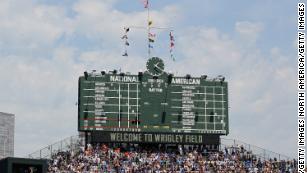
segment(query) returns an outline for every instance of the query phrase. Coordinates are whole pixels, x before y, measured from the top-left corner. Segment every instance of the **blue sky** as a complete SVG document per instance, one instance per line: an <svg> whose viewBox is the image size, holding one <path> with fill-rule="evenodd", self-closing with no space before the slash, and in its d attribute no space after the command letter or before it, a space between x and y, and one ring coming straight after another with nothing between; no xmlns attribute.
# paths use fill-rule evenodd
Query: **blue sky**
<svg viewBox="0 0 307 173"><path fill-rule="evenodd" d="M2 83L0 90L0 111L16 114L15 156L24 156L45 146L66 137L77 134L77 108L74 104L77 100L77 79L86 70L120 69L134 73L141 69L145 69L146 56L145 31L133 29L129 32L130 45L128 49L129 57L122 57L123 44L120 38L123 33L123 27L133 25L144 27L147 14L140 0L71 0L55 1L45 0L41 1L35 0L30 1L2 0L0 4L0 77ZM157 32L157 41L154 54L162 58L166 63L166 70L171 71L179 75L191 74L197 76L204 74L213 77L223 74L229 83L230 127L230 137L290 156L296 156L296 61L295 57L296 25L296 2L292 1L240 1L176 0L150 0L152 20L156 26L170 26L174 28L176 62L171 61L168 52L167 32Z"/></svg>

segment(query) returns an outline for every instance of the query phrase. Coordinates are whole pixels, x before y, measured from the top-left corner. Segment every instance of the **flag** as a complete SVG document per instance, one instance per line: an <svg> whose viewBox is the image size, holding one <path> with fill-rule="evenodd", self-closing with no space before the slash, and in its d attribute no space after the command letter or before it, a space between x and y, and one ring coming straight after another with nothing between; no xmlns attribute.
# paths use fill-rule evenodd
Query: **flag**
<svg viewBox="0 0 307 173"><path fill-rule="evenodd" d="M153 22L152 21L148 21L148 26L151 26Z"/></svg>
<svg viewBox="0 0 307 173"><path fill-rule="evenodd" d="M175 59L172 53L171 56L171 57L174 62L175 60Z"/></svg>
<svg viewBox="0 0 307 173"><path fill-rule="evenodd" d="M151 37L155 37L156 35L157 34L149 33L148 36Z"/></svg>
<svg viewBox="0 0 307 173"><path fill-rule="evenodd" d="M174 43L175 39L174 41L174 35L173 37L172 32L169 33L170 41L170 55L173 61L175 61L175 59L173 55L173 49L175 45Z"/></svg>
<svg viewBox="0 0 307 173"><path fill-rule="evenodd" d="M126 39L125 44L127 46L129 46L129 43Z"/></svg>
<svg viewBox="0 0 307 173"><path fill-rule="evenodd" d="M171 48L175 47L174 46L174 42L171 42L170 45Z"/></svg>
<svg viewBox="0 0 307 173"><path fill-rule="evenodd" d="M122 56L128 56L127 52L126 50Z"/></svg>
<svg viewBox="0 0 307 173"><path fill-rule="evenodd" d="M126 34L122 36L121 39L128 39L128 36Z"/></svg>
<svg viewBox="0 0 307 173"><path fill-rule="evenodd" d="M149 49L150 48L152 48L154 47L150 44L148 44Z"/></svg>
<svg viewBox="0 0 307 173"><path fill-rule="evenodd" d="M144 8L148 8L149 3L148 0L143 0Z"/></svg>
<svg viewBox="0 0 307 173"><path fill-rule="evenodd" d="M127 33L128 33L130 29L131 28L124 28L126 34Z"/></svg>
<svg viewBox="0 0 307 173"><path fill-rule="evenodd" d="M174 41L174 35L173 37L172 32L169 33L170 39L172 41Z"/></svg>
<svg viewBox="0 0 307 173"><path fill-rule="evenodd" d="M154 42L154 39L150 38L148 38L149 42Z"/></svg>

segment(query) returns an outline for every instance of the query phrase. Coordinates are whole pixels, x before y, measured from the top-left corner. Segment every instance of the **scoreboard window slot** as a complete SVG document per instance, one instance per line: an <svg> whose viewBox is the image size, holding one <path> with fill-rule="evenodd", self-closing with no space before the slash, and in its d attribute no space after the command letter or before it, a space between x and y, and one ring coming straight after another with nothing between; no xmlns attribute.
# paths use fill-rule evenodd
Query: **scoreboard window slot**
<svg viewBox="0 0 307 173"><path fill-rule="evenodd" d="M88 112L88 109L85 109L84 114L84 119L88 119L88 114L89 116Z"/></svg>
<svg viewBox="0 0 307 173"><path fill-rule="evenodd" d="M221 109L217 109L215 110L217 115L223 115L223 110Z"/></svg>
<svg viewBox="0 0 307 173"><path fill-rule="evenodd" d="M212 123L214 122L214 117L215 116L211 115L209 117L209 122Z"/></svg>
<svg viewBox="0 0 307 173"><path fill-rule="evenodd" d="M223 103L221 102L215 102L215 108L223 108Z"/></svg>
<svg viewBox="0 0 307 173"><path fill-rule="evenodd" d="M213 116L213 109L206 109L206 115L211 115L211 112Z"/></svg>
<svg viewBox="0 0 307 173"><path fill-rule="evenodd" d="M210 101L208 101L206 107L209 108L213 108L214 106L214 102Z"/></svg>
<svg viewBox="0 0 307 173"><path fill-rule="evenodd" d="M213 94L211 93L206 93L205 98L207 100L211 100L212 102L213 98Z"/></svg>
<svg viewBox="0 0 307 173"><path fill-rule="evenodd" d="M163 112L162 113L161 123L164 124L165 122L166 116L166 112L165 111Z"/></svg>
<svg viewBox="0 0 307 173"><path fill-rule="evenodd" d="M221 95L213 95L215 96L215 100L218 101L222 101L223 97L223 95L219 94Z"/></svg>
<svg viewBox="0 0 307 173"><path fill-rule="evenodd" d="M222 88L220 87L216 87L215 90L215 94L222 94Z"/></svg>
<svg viewBox="0 0 307 173"><path fill-rule="evenodd" d="M216 130L214 128L214 124L212 123L208 123L206 124L207 126L207 130Z"/></svg>
<svg viewBox="0 0 307 173"><path fill-rule="evenodd" d="M223 126L224 125L220 123L216 123L215 126L215 130L224 130Z"/></svg>
<svg viewBox="0 0 307 173"><path fill-rule="evenodd" d="M209 94L213 94L213 87L212 86L208 86L207 88L206 86L206 92L205 93Z"/></svg>
<svg viewBox="0 0 307 173"><path fill-rule="evenodd" d="M195 112L195 122L198 122L199 118L198 112Z"/></svg>

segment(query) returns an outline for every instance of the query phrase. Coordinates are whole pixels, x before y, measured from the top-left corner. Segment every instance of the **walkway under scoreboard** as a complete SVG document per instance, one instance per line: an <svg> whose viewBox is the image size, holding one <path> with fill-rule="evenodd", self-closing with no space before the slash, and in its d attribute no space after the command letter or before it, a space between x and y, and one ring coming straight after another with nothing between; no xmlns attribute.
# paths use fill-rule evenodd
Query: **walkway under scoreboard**
<svg viewBox="0 0 307 173"><path fill-rule="evenodd" d="M146 64L147 70L134 75L127 73L118 73L116 70L108 72L103 71L98 73L96 72L89 73L85 72L79 79L78 123L78 130L95 134L103 134L101 138L106 140L117 139L122 143L126 139L138 138L139 142L144 141L146 137L156 134L166 135L165 139L181 142L185 140L192 141L200 141L197 143L206 143L204 138L211 138L207 136L227 135L229 131L228 122L228 95L227 82L224 81L224 77L220 77L209 79L204 75L200 77L193 77L189 75L180 77L164 72L164 63L160 58L152 57Z"/></svg>

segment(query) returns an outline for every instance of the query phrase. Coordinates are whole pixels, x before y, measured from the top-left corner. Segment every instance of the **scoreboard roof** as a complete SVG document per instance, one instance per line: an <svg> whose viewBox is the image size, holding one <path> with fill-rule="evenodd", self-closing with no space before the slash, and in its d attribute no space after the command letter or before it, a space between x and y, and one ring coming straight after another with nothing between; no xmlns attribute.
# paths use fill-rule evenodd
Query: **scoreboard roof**
<svg viewBox="0 0 307 173"><path fill-rule="evenodd" d="M152 57L146 64L147 70L134 75L129 74L119 73L115 70L108 73L103 71L100 73L86 73L79 78L78 124L78 131L104 131L147 132L169 132L186 133L219 134L223 135L229 133L228 120L228 95L227 82L221 77L209 80L205 75L200 77L192 77L188 75L180 77L164 72L164 66L163 62L160 58Z"/></svg>

